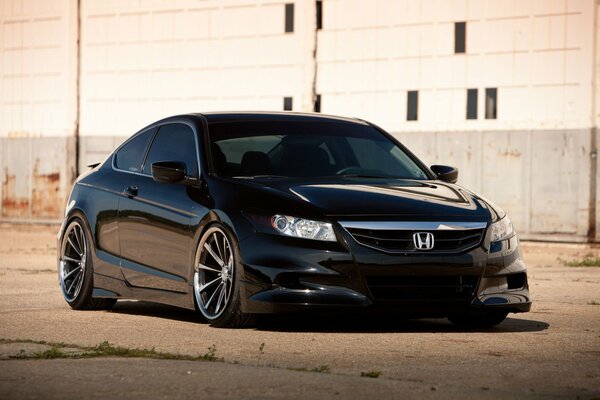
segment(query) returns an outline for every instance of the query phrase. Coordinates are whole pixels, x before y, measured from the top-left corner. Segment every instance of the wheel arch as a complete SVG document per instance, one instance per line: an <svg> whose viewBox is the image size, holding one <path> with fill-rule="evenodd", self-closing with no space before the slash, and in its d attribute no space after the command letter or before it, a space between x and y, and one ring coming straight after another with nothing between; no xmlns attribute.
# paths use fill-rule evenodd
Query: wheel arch
<svg viewBox="0 0 600 400"><path fill-rule="evenodd" d="M93 255L95 258L96 244L96 236L95 232L91 227L88 216L84 210L78 207L73 207L68 213L65 217L60 237L61 239L64 234L64 231L69 224L76 218L82 220L85 227L88 232L92 237L92 245L91 250L93 251Z"/></svg>

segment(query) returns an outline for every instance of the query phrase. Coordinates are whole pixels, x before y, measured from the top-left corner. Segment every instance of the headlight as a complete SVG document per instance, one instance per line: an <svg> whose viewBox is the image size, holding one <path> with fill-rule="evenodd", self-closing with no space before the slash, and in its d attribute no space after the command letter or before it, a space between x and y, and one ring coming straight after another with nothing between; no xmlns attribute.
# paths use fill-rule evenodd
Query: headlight
<svg viewBox="0 0 600 400"><path fill-rule="evenodd" d="M506 216L498 221L494 223L490 226L491 234L491 242L499 241L507 238L511 236L515 233L511 220Z"/></svg>
<svg viewBox="0 0 600 400"><path fill-rule="evenodd" d="M274 229L283 235L315 240L328 241L336 241L336 237L332 227L331 223L310 220L281 215L276 215L271 218L271 224Z"/></svg>

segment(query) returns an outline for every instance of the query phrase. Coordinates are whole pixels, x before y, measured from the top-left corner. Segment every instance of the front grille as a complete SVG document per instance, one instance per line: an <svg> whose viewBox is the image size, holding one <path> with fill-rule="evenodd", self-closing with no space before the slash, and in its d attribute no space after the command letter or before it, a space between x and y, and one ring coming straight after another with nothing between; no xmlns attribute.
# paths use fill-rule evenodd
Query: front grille
<svg viewBox="0 0 600 400"><path fill-rule="evenodd" d="M386 300L429 300L433 301L446 300L469 300L477 288L478 280L478 276L465 275L463 276L374 276L366 277L366 282L371 294L375 299Z"/></svg>
<svg viewBox="0 0 600 400"><path fill-rule="evenodd" d="M388 252L443 253L455 253L465 251L475 247L480 244L485 229L450 230L380 230L348 227L346 229L358 243L380 250ZM430 250L420 250L416 249L413 239L413 235L418 232L428 232L434 235L434 247Z"/></svg>

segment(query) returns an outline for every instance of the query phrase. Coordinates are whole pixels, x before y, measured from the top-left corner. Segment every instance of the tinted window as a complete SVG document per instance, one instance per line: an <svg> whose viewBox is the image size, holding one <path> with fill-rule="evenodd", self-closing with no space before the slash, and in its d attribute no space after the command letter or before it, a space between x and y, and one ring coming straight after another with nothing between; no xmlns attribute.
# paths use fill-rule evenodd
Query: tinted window
<svg viewBox="0 0 600 400"><path fill-rule="evenodd" d="M361 170L376 171L395 171L395 176L415 176L421 178L426 178L426 175L410 159L399 147L393 146L391 142L350 137L347 140L353 151L356 158L356 164Z"/></svg>
<svg viewBox="0 0 600 400"><path fill-rule="evenodd" d="M155 130L156 129L150 129L134 137L118 150L115 157L115 166L120 169L133 172L140 172L141 170L143 160L147 146Z"/></svg>
<svg viewBox="0 0 600 400"><path fill-rule="evenodd" d="M277 136L251 136L247 137L234 138L218 142L219 147L226 156L228 162L240 164L244 153L251 151L259 151L264 153L268 153L277 145L281 142L281 137Z"/></svg>
<svg viewBox="0 0 600 400"><path fill-rule="evenodd" d="M152 163L160 161L176 161L185 162L188 176L198 176L198 164L196 152L196 144L193 132L189 126L182 124L170 124L161 126L152 144L146 160L144 164L143 172L147 174L151 174L151 167Z"/></svg>
<svg viewBox="0 0 600 400"><path fill-rule="evenodd" d="M261 122L248 122L214 123L209 126L209 132L213 162L216 173L222 176L245 178L266 175L273 175L287 177L325 177L343 175L386 177L414 179L428 179L427 174L399 147L380 132L371 126L344 122L265 121Z"/></svg>

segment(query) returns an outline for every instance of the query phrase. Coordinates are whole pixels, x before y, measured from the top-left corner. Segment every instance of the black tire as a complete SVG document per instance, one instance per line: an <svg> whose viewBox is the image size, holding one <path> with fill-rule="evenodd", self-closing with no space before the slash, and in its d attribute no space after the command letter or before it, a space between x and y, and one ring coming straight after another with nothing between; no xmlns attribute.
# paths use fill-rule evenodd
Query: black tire
<svg viewBox="0 0 600 400"><path fill-rule="evenodd" d="M69 222L61 240L61 247L59 250L59 280L63 296L71 308L77 310L108 310L116 303L117 299L95 298L92 297L93 287L93 261L91 247L93 242L87 226L82 219L75 217ZM82 245L84 249L82 253L85 254L83 271L82 282L79 289L76 293L68 293L68 285L73 282L63 279L65 272L63 265L66 249L69 245L68 238L73 229L77 229L79 227L83 236L84 244ZM71 253L75 250L71 248Z"/></svg>
<svg viewBox="0 0 600 400"><path fill-rule="evenodd" d="M254 315L242 312L241 305L241 277L243 273L243 269L238 242L233 234L223 225L219 223L214 223L207 228L200 239L195 259L194 272L194 297L196 308L210 324L211 326L221 328L239 328L251 326L255 321ZM233 276L231 280L231 287L228 301L222 311L213 316L204 306L207 294L203 293L198 290L202 279L200 275L202 272L199 266L201 262L204 263L203 258L208 257L203 251L203 244L209 240L209 237L216 233L222 233L227 239L230 250L233 255Z"/></svg>
<svg viewBox="0 0 600 400"><path fill-rule="evenodd" d="M484 329L493 327L503 322L509 312L501 311L485 311L483 312L477 312L457 314L450 315L447 317L450 322L459 328L474 329Z"/></svg>

